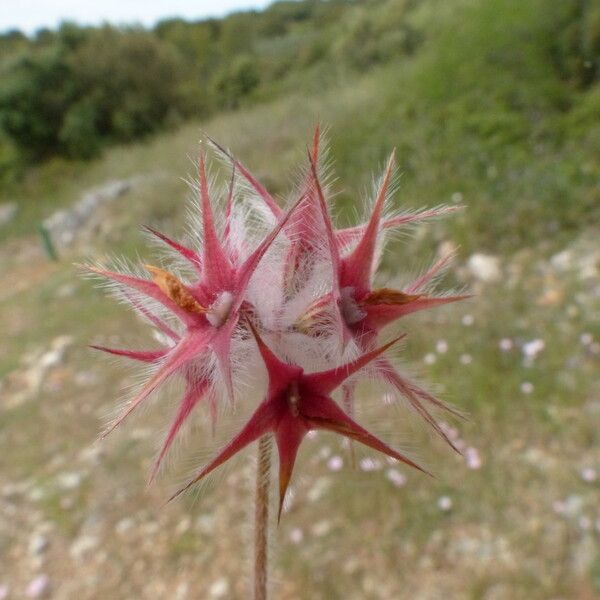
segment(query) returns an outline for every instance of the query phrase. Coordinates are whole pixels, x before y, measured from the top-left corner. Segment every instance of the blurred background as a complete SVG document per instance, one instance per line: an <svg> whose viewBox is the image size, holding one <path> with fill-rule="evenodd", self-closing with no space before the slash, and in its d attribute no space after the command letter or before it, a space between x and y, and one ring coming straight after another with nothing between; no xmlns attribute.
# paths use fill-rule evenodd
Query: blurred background
<svg viewBox="0 0 600 600"><path fill-rule="evenodd" d="M48 2L13 3L0 17L0 598L246 598L245 560L239 533L246 529L248 461L207 494L162 507L173 481L146 488L145 481L161 425L149 414L102 444L93 443L132 372L85 349L93 341L124 347L137 333L148 342L147 332L131 315L78 277L72 263L115 255L152 257L138 229L142 222L181 238L190 174L203 130L231 149L275 195L286 196L317 121L329 126L339 224L350 223L361 194L394 146L402 176L396 203L407 208L457 203L468 209L422 227L392 246L384 264L384 277L421 268L438 255L456 249L459 255L446 284L471 287L477 298L406 320L406 358L430 381L440 384L442 396L468 412L470 421L445 425L465 453L461 458L415 425L409 439L436 473L435 481L369 456L351 468L346 450L329 437L311 439L292 505L276 532L278 549L273 571L277 599L590 599L600 598L600 3L590 0L313 0L261 2L198 3L62 3Z"/></svg>

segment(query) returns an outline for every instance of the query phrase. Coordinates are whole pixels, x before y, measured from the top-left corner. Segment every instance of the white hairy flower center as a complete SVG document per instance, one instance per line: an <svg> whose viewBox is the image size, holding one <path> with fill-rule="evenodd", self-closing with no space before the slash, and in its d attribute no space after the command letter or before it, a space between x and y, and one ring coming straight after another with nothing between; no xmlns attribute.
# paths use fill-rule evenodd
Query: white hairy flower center
<svg viewBox="0 0 600 600"><path fill-rule="evenodd" d="M233 302L234 297L230 292L225 291L220 293L206 314L206 317L210 324L216 327L220 327L226 320L229 315Z"/></svg>
<svg viewBox="0 0 600 600"><path fill-rule="evenodd" d="M355 291L353 287L346 287L341 289L341 305L340 307L342 315L346 323L350 324L354 324L362 320L367 315L359 307L354 297Z"/></svg>

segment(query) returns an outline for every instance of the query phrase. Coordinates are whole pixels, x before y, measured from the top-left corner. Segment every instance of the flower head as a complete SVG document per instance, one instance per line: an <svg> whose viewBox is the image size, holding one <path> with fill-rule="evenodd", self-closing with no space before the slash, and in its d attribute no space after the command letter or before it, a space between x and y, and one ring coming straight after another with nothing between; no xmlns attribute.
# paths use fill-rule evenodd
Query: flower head
<svg viewBox="0 0 600 600"><path fill-rule="evenodd" d="M125 273L94 266L87 269L116 285L119 296L162 335L163 345L159 349L133 350L93 346L100 350L150 365L152 374L103 433L107 435L169 379L176 376L184 380L184 391L152 469L153 479L178 434L201 400L208 406L213 430L217 427L218 407L227 398L231 403L243 375L264 363L268 377L268 391L239 432L196 474L185 490L257 439L269 434L275 438L279 456L280 513L302 439L311 431L324 428L419 469L424 469L358 424L354 417L355 386L367 369L408 399L413 408L454 448L453 441L431 413L432 407L455 411L400 372L385 353L392 343L381 345L379 339L382 329L410 313L460 300L466 296L434 294L430 284L447 266L451 257L444 257L405 288L375 287L374 281L385 234L406 225L445 214L458 207L403 213L391 213L388 204L394 187L395 158L393 152L376 188L370 217L361 225L336 230L330 217L320 129L316 129L308 155L308 162L292 207L285 211L243 164L212 140L213 149L231 166L231 177L219 210L214 211L214 186L207 175L204 155L200 155L197 187L198 243L183 244L150 227L145 229L186 268L146 264L143 271ZM338 404L331 394L341 387L342 402ZM243 362L231 358L242 354Z"/></svg>
<svg viewBox="0 0 600 600"><path fill-rule="evenodd" d="M331 397L332 392L355 373L382 354L400 338L394 340L375 350L362 355L353 361L329 370L307 374L300 366L282 362L264 342L251 324L250 326L269 375L269 382L267 395L238 434L183 488L176 493L175 497L207 475L252 442L267 434L272 434L276 441L279 457L279 511L280 515L300 444L309 431L319 429L331 431L363 444L420 470L425 470L407 457L389 446L362 427L343 411Z"/></svg>
<svg viewBox="0 0 600 600"><path fill-rule="evenodd" d="M364 225L337 230L333 226L319 174L319 130L317 126L308 158L310 167L301 191L298 212L305 217L292 219L284 231L292 240L292 248L298 248L286 257L287 262L309 249L314 254L316 248L326 247L332 271L331 291L314 300L294 325L297 329L310 335L321 335L329 311L333 310L337 333L342 349L352 340L362 352L373 349L380 332L384 327L411 313L465 299L466 295L438 295L427 292L427 287L450 263L452 255L444 256L403 290L373 287L374 275L377 269L381 238L385 231L426 219L437 217L460 208L453 206L385 217L384 211L390 198L395 165L395 152L391 154L384 172L378 183L370 217ZM461 414L403 375L387 360L383 358L377 361L380 376L409 401L411 405L453 449L458 450L424 404L450 411L457 416ZM281 218L282 212L276 202L239 161L230 158L274 217ZM346 408L351 414L353 407L353 387L349 384L344 390ZM221 152L228 156L227 152L217 145Z"/></svg>
<svg viewBox="0 0 600 600"><path fill-rule="evenodd" d="M233 386L230 361L230 346L241 315L253 309L245 301L248 284L260 261L290 216L291 212L283 214L279 222L254 250L243 261L234 249L230 238L231 190L228 197L227 220L222 237L217 232L208 187L204 157L200 156L199 168L199 191L203 233L203 247L197 252L151 229L147 229L192 264L197 274L197 280L186 284L173 273L147 264L145 269L151 276L151 280L90 266L86 269L125 287L124 293L135 309L147 319L170 340L171 344L162 350L150 351L135 351L92 346L99 350L156 365L156 371L123 410L109 425L102 436L109 434L173 374L182 373L186 380L186 390L154 468L154 474L175 436L197 403L213 386L210 372L194 368L199 360L206 362L209 354L214 354L229 397L233 400ZM142 297L153 300L177 319L182 327L182 332L178 333L144 304ZM138 293L137 298L127 289Z"/></svg>

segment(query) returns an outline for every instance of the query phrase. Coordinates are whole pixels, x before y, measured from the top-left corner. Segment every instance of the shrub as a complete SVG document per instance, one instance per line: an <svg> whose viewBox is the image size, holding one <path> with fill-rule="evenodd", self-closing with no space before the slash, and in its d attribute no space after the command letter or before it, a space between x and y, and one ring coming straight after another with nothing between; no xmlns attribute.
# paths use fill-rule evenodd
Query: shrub
<svg viewBox="0 0 600 600"><path fill-rule="evenodd" d="M235 60L232 64L226 67L217 77L215 81L215 86L216 92L223 105L229 108L235 108L239 106L242 100L250 94L258 85L260 81L259 69L253 57L245 55Z"/></svg>

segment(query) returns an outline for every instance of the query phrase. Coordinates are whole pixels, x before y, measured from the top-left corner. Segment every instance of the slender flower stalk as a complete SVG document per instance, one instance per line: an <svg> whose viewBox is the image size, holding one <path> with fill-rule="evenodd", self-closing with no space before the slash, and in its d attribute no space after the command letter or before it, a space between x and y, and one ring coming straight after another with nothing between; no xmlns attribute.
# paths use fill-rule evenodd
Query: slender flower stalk
<svg viewBox="0 0 600 600"><path fill-rule="evenodd" d="M124 272L97 266L86 266L88 272L105 280L113 291L160 335L162 347L139 350L93 345L98 350L146 364L151 374L102 434L106 436L172 379L182 379L185 388L149 475L152 482L182 429L202 403L207 409L213 434L218 433L221 408L238 409L240 386L250 384L259 392L256 373L266 372L267 384L262 401L250 408L248 420L170 499L180 496L255 441L258 445L254 545L254 599L266 600L268 589L268 528L271 513L281 519L300 444L311 430L327 430L426 473L423 467L360 424L355 417L356 388L363 379L374 376L406 398L414 410L450 445L457 449L433 414L436 408L460 414L400 372L388 351L404 334L385 344L380 341L384 329L410 314L460 300L468 296L436 294L432 285L452 259L447 255L402 289L374 286L385 235L411 224L450 213L457 207L443 207L407 213L395 213L389 208L394 186L395 157L393 152L375 188L370 215L363 224L336 230L329 212L327 175L321 133L317 127L308 153L307 166L291 207L286 211L240 161L211 139L210 146L232 171L227 187L218 199L207 171L204 153L199 157L197 190L198 240L194 244L177 241L149 226L144 229L170 253L170 263L146 264L141 271ZM278 451L278 510L269 510L272 442ZM341 401L333 397L339 389Z"/></svg>
<svg viewBox="0 0 600 600"><path fill-rule="evenodd" d="M266 600L268 591L268 539L269 517L269 497L271 462L271 436L265 435L259 440L258 447L256 482L255 505L254 557L254 600Z"/></svg>

